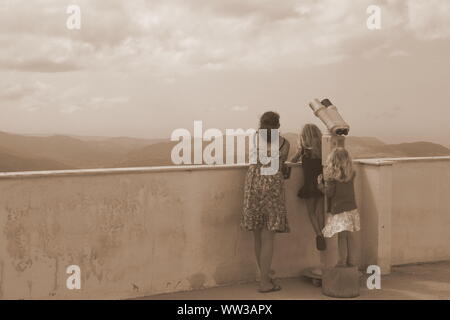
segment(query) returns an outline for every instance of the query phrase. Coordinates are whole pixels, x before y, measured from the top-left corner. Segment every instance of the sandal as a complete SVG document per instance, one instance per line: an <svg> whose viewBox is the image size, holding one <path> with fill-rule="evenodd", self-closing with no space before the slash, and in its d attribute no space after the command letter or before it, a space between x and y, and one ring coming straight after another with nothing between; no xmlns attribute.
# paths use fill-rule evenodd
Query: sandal
<svg viewBox="0 0 450 320"><path fill-rule="evenodd" d="M269 277L271 281L275 279L275 272L272 268L269 273ZM257 281L260 281L260 272L258 271L256 278Z"/></svg>
<svg viewBox="0 0 450 320"><path fill-rule="evenodd" d="M272 288L268 289L269 290L264 290L258 289L258 292L261 293L267 293L279 291L282 289L281 286L277 285L272 282L273 285Z"/></svg>
<svg viewBox="0 0 450 320"><path fill-rule="evenodd" d="M317 250L322 251L326 250L326 242L324 237L322 236L324 235L317 235L316 238L316 246Z"/></svg>
<svg viewBox="0 0 450 320"><path fill-rule="evenodd" d="M275 282L276 279L275 278L271 278L270 281L274 286L279 286L281 289L281 286L277 284L276 280Z"/></svg>

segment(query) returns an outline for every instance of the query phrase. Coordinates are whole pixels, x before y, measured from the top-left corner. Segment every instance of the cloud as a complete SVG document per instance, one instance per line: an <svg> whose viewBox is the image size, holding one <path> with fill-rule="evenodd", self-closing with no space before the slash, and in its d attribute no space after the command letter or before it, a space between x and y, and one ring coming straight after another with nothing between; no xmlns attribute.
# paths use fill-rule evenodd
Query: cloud
<svg viewBox="0 0 450 320"><path fill-rule="evenodd" d="M46 84L39 81L24 83L0 83L0 102L15 103L19 103L24 109L33 110L37 109L37 104L44 103L43 100L47 100L46 96L50 87ZM32 105L29 104L33 101L37 101L39 103Z"/></svg>
<svg viewBox="0 0 450 320"><path fill-rule="evenodd" d="M59 0L33 1L18 0L3 2L0 8L0 69L27 72L67 72L83 70L116 70L128 72L149 72L164 78L176 74L189 74L204 70L237 70L241 69L272 70L276 68L298 68L337 63L351 57L348 47L366 37L376 37L366 29L367 6L373 4L374 0L319 0L226 0L137 0L131 1L109 0ZM382 34L409 34L423 40L450 38L450 25L447 20L450 13L450 2L446 0L378 0L382 10ZM81 6L82 30L67 30L66 25L66 6L74 3ZM397 48L387 48L382 54L393 52Z"/></svg>
<svg viewBox="0 0 450 320"><path fill-rule="evenodd" d="M231 109L231 111L239 112L243 112L248 111L249 107L248 109L248 106L233 106Z"/></svg>
<svg viewBox="0 0 450 320"><path fill-rule="evenodd" d="M64 106L60 111L61 113L66 114L71 114L80 110L82 110L82 108L80 106L76 105L66 105L68 106Z"/></svg>
<svg viewBox="0 0 450 320"><path fill-rule="evenodd" d="M75 112L87 110L105 110L117 107L126 105L130 101L130 97L118 96L105 97L103 96L96 96L86 97L83 95L71 93L59 97L58 102L60 106L60 112L68 114L71 114Z"/></svg>
<svg viewBox="0 0 450 320"><path fill-rule="evenodd" d="M107 109L112 108L116 106L125 104L129 102L131 98L122 96L114 97L110 97L96 96L89 99L84 103L84 107L82 108L89 108L97 110L102 109Z"/></svg>
<svg viewBox="0 0 450 320"><path fill-rule="evenodd" d="M396 119L400 117L403 111L403 108L399 106L395 106L391 108L390 109L377 112L375 112L372 110L368 111L367 114L369 118L378 119Z"/></svg>
<svg viewBox="0 0 450 320"><path fill-rule="evenodd" d="M16 83L12 83L6 84L4 83L0 85L0 99L4 101L15 101L23 99L25 96L33 94L37 91L38 84L32 85L25 85Z"/></svg>
<svg viewBox="0 0 450 320"><path fill-rule="evenodd" d="M8 88L13 88L14 95L8 97L14 97L14 100L8 99L4 95L0 94L0 101L10 102L14 101L21 109L29 111L36 111L42 109L47 108L55 101L54 88L50 85L46 83L39 81L30 82L32 81L19 84L4 84L1 86Z"/></svg>
<svg viewBox="0 0 450 320"><path fill-rule="evenodd" d="M70 114L78 111L89 110L103 110L127 105L131 99L126 96L114 96L116 95L107 96L93 95L81 86L75 87L65 90L60 90L57 86L39 81L30 81L23 83L12 83L4 82L0 83L0 103L6 105L14 103L21 109L34 112L35 111L51 109L61 113Z"/></svg>
<svg viewBox="0 0 450 320"><path fill-rule="evenodd" d="M389 55L391 57L406 57L411 55L407 52L403 50L394 50L396 51L392 51Z"/></svg>
<svg viewBox="0 0 450 320"><path fill-rule="evenodd" d="M446 0L408 0L408 28L420 37L428 40L443 39L450 37L450 25L449 21L450 13L450 1Z"/></svg>
<svg viewBox="0 0 450 320"><path fill-rule="evenodd" d="M22 60L12 59L8 61L4 60L0 62L0 69L7 70L11 70L23 72L36 72L49 73L62 72L75 71L81 68L74 63L69 61L58 62L42 59L34 59Z"/></svg>
<svg viewBox="0 0 450 320"><path fill-rule="evenodd" d="M20 36L14 35L0 35L0 45L2 49L0 52L0 69L9 71L28 72L51 73L76 71L81 69L83 53L86 53L90 50L78 43L74 43L68 39L58 38L49 38L43 39L39 36L35 35L24 34Z"/></svg>
<svg viewBox="0 0 450 320"><path fill-rule="evenodd" d="M212 0L172 1L153 1L137 0L132 2L92 0L75 1L81 7L82 27L79 31L66 29L65 24L66 15L65 8L71 2L50 0L36 3L18 1L0 8L0 35L7 38L3 43L15 44L0 55L0 69L35 72L52 72L114 68L125 70L145 70L156 73L187 73L199 70L220 70L232 68L265 69L273 67L300 67L317 63L335 62L343 58L336 46L344 38L354 35L344 17L355 15L348 0L333 3L328 0L318 3L314 1L282 1L237 0L219 1Z"/></svg>

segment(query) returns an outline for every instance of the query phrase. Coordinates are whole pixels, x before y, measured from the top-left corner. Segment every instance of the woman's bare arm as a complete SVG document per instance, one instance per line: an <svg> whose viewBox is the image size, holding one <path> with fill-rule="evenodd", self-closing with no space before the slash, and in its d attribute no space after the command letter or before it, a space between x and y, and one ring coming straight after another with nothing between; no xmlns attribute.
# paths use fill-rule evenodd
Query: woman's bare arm
<svg viewBox="0 0 450 320"><path fill-rule="evenodd" d="M287 161L288 156L290 148L290 144L288 140L286 140L285 138L284 143L280 151L280 161L283 163Z"/></svg>

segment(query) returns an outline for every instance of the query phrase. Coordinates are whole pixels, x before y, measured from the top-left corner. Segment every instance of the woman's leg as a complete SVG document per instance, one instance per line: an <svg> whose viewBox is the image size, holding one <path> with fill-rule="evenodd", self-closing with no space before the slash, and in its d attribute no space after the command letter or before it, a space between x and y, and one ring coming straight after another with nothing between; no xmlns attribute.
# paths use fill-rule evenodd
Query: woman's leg
<svg viewBox="0 0 450 320"><path fill-rule="evenodd" d="M343 231L338 233L338 243L339 259L337 265L339 266L343 266L347 264L348 244L347 240L348 238L348 231Z"/></svg>
<svg viewBox="0 0 450 320"><path fill-rule="evenodd" d="M253 231L254 237L254 248L257 265L259 273L261 274L261 267L260 263L261 251L261 229L257 229Z"/></svg>
<svg viewBox="0 0 450 320"><path fill-rule="evenodd" d="M253 231L254 237L254 246L255 256L257 264L259 276L261 275L261 261L260 263L261 257L261 229L258 229ZM273 281L274 279L273 278L275 274L275 271L271 269L269 272L269 276Z"/></svg>
<svg viewBox="0 0 450 320"><path fill-rule="evenodd" d="M315 198L307 198L306 200L305 198L309 218L314 230L314 231L316 235L317 236L322 234L316 214L316 205L317 203Z"/></svg>
<svg viewBox="0 0 450 320"><path fill-rule="evenodd" d="M263 290L267 290L272 288L274 284L272 282L270 277L271 263L272 265L273 250L275 233L263 228L261 231L261 240L260 263L261 276L260 289Z"/></svg>

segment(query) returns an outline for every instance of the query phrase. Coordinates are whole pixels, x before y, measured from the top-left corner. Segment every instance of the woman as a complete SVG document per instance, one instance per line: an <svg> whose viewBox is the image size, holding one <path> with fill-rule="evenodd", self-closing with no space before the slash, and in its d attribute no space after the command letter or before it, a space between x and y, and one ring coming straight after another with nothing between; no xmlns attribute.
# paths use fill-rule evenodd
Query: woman
<svg viewBox="0 0 450 320"><path fill-rule="evenodd" d="M276 233L282 233L289 232L286 207L285 205L284 182L285 162L288 156L290 146L288 140L276 134L274 138L278 138L278 144L279 154L274 156L279 156L279 166L275 174L263 174L261 168L270 166L270 164L263 164L258 160L255 164L251 164L246 175L244 197L244 207L241 224L243 228L249 231L253 231L254 237L254 244L256 260L260 274L260 283L259 292L266 293L281 290L281 287L274 282L270 275L273 252L274 237ZM259 129L256 135L257 139L256 151L258 151L265 143L269 154L273 143L271 130L278 130L280 126L278 113L273 112L266 112L261 116Z"/></svg>

